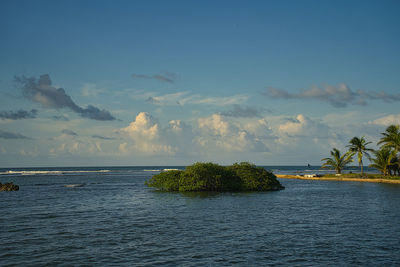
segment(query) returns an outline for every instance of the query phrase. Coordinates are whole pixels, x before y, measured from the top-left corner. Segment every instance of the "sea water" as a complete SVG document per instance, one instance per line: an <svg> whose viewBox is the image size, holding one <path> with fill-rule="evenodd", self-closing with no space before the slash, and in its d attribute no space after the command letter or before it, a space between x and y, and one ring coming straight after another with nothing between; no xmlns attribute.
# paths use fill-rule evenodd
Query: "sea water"
<svg viewBox="0 0 400 267"><path fill-rule="evenodd" d="M275 192L233 193L167 193L157 192L144 185L145 180L165 169L183 169L175 166L154 167L132 167L0 169L0 183L11 181L20 186L20 192L0 192L0 266L266 266L271 265L298 266L394 266L400 263L400 185L356 182L294 180L283 179L279 180L287 189ZM269 166L276 173L305 173L309 172L318 173L319 167Z"/></svg>

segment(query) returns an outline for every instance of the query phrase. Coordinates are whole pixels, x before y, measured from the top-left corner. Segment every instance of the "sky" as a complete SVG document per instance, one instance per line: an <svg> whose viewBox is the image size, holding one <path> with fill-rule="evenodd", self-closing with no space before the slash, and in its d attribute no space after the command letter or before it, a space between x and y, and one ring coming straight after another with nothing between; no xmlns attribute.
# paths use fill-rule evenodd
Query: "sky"
<svg viewBox="0 0 400 267"><path fill-rule="evenodd" d="M188 165L198 161L225 164L246 161L261 165L319 165L334 147L345 153L350 138L364 136L373 149L388 125L400 123L400 1L294 1L83 1L1 0L0 6L0 167L103 166Z"/></svg>

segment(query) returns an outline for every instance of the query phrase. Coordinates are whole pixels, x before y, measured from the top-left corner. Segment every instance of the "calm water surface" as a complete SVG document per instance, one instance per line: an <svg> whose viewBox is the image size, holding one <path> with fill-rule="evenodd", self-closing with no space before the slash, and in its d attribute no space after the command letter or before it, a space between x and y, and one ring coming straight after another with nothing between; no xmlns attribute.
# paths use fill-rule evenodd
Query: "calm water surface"
<svg viewBox="0 0 400 267"><path fill-rule="evenodd" d="M279 180L287 189L277 192L254 193L188 194L155 192L143 185L144 181L159 171L159 167L135 168L85 168L55 169L46 173L30 173L24 172L10 173L0 170L0 182L12 181L22 188L17 192L0 192L1 215L0 220L0 266L233 266L261 266L276 265L299 266L394 266L400 263L400 185L351 182L314 181L298 180ZM84 186L72 188L64 186L80 183Z"/></svg>

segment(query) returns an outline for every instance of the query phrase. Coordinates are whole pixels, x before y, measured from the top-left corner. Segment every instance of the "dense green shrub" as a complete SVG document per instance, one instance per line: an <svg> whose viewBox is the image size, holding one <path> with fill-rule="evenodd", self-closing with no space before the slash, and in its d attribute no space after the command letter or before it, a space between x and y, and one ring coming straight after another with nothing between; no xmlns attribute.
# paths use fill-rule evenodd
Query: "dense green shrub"
<svg viewBox="0 0 400 267"><path fill-rule="evenodd" d="M212 163L196 163L188 167L183 171L168 171L155 175L145 183L149 186L162 191L215 191L219 192L226 191L263 191L284 189L280 184L275 175L261 167L257 167L248 163L235 163L234 165L225 167Z"/></svg>
<svg viewBox="0 0 400 267"><path fill-rule="evenodd" d="M236 174L241 179L243 191L259 191L278 190L283 188L279 182L274 174L268 171L261 167L256 167L256 166L246 162L239 163L241 164L236 163L232 165L227 167L230 170Z"/></svg>
<svg viewBox="0 0 400 267"><path fill-rule="evenodd" d="M171 171L160 172L162 173L153 176L150 180L146 181L146 185L157 188L158 189L164 191L179 191L179 185L181 174L184 171L174 170L169 170Z"/></svg>

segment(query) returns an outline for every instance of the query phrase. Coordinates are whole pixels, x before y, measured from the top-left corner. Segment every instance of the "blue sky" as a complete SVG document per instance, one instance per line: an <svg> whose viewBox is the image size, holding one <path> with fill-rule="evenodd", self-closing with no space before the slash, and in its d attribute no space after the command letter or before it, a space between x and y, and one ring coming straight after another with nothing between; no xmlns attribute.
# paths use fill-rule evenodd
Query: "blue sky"
<svg viewBox="0 0 400 267"><path fill-rule="evenodd" d="M244 161L268 165L287 165L320 164L320 159L327 156L333 147L343 150L352 136L364 136L375 144L388 124L400 124L400 52L399 1L108 1L0 1L0 8L0 134L0 167L48 166L131 165L186 165L196 161L213 161L223 164Z"/></svg>

